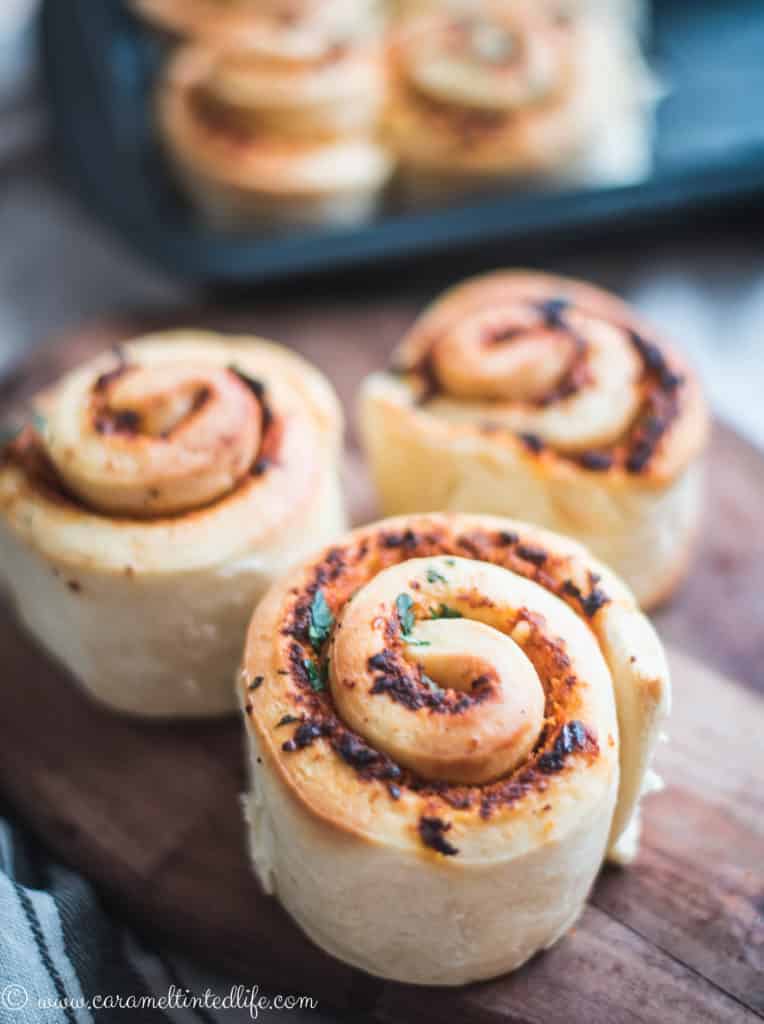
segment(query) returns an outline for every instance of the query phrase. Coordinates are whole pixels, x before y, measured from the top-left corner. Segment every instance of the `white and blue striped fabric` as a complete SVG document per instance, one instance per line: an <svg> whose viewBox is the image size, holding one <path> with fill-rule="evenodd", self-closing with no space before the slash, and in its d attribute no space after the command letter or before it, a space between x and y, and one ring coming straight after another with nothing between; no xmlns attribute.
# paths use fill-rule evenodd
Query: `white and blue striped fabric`
<svg viewBox="0 0 764 1024"><path fill-rule="evenodd" d="M309 1009L268 1009L259 1003L255 1013L250 1010L251 989L232 996L240 982L215 975L175 955L150 951L129 931L123 928L105 911L92 887L75 873L51 861L40 846L6 817L0 819L0 1024L97 1024L128 1021L138 1024L241 1024L254 1020L298 1024L327 1024L335 1018L320 1006ZM269 995L258 993L258 999L272 999Z"/></svg>

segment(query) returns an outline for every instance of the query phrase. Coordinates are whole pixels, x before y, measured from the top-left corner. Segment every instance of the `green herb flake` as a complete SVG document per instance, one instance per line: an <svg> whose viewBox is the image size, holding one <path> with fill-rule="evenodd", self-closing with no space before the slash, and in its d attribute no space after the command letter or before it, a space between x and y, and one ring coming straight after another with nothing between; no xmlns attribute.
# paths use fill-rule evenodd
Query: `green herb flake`
<svg viewBox="0 0 764 1024"><path fill-rule="evenodd" d="M461 613L456 609L443 603L440 603L439 607L431 610L431 619L457 619L463 617Z"/></svg>
<svg viewBox="0 0 764 1024"><path fill-rule="evenodd" d="M33 426L37 433L42 435L46 431L47 421L46 419L40 412L36 411L33 413L32 422Z"/></svg>
<svg viewBox="0 0 764 1024"><path fill-rule="evenodd" d="M303 664L306 671L311 689L315 692L322 692L326 687L326 681L323 673L312 659L304 659Z"/></svg>
<svg viewBox="0 0 764 1024"><path fill-rule="evenodd" d="M413 638L411 634L416 622L413 610L413 601L409 594L404 593L400 593L396 599L395 605L401 628L402 637L406 643L412 646L431 646L430 642Z"/></svg>
<svg viewBox="0 0 764 1024"><path fill-rule="evenodd" d="M456 563L454 558L447 558L445 559L444 560L445 564L449 566L450 567L454 567Z"/></svg>
<svg viewBox="0 0 764 1024"><path fill-rule="evenodd" d="M310 619L308 631L309 638L314 650L318 652L324 642L328 637L334 623L334 617L328 605L320 587L315 593L310 608Z"/></svg>
<svg viewBox="0 0 764 1024"><path fill-rule="evenodd" d="M434 568L428 568L426 576L427 582L431 584L440 583L446 584L447 582L446 578Z"/></svg>
<svg viewBox="0 0 764 1024"><path fill-rule="evenodd" d="M405 638L410 634L414 627L415 623L415 618L413 610L413 601L410 595L406 593L400 593L396 599L395 604L396 611L400 624L402 634Z"/></svg>
<svg viewBox="0 0 764 1024"><path fill-rule="evenodd" d="M276 724L276 728L281 727L285 725L292 724L301 721L299 717L289 714L284 714Z"/></svg>

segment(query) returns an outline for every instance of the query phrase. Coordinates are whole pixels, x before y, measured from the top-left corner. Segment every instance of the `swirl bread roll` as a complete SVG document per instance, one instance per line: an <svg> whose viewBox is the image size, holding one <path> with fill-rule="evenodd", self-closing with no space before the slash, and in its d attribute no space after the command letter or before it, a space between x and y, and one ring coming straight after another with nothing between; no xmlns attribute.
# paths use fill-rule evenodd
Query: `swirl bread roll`
<svg viewBox="0 0 764 1024"><path fill-rule="evenodd" d="M245 337L228 340L204 331L182 330L157 334L129 343L74 370L36 400L44 425L26 428L2 453L0 464L0 570L23 624L98 700L121 711L158 716L197 716L231 712L236 706L234 681L243 636L254 602L287 567L345 528L337 470L342 424L338 403L326 379L301 358L272 343Z"/></svg>
<svg viewBox="0 0 764 1024"><path fill-rule="evenodd" d="M385 514L435 510L494 513L521 517L577 538L625 579L644 608L666 598L686 571L701 508L702 460L708 429L706 406L697 377L680 355L655 337L626 304L592 285L542 274L502 271L472 279L448 291L419 318L395 354L392 371L374 374L364 382L361 400L361 433Z"/></svg>
<svg viewBox="0 0 764 1024"><path fill-rule="evenodd" d="M378 0L353 0L352 4L344 0L130 0L134 10L157 27L174 35L200 41L230 51L252 50L278 57L302 57L313 53L317 40L328 35L338 39L367 36L379 30L382 19L382 9Z"/></svg>
<svg viewBox="0 0 764 1024"><path fill-rule="evenodd" d="M385 94L384 64L380 46L374 41L337 44L325 37L315 39L312 50L299 57L280 57L255 51L227 53L218 50L211 59L208 74L199 87L197 101L210 117L236 133L318 141L374 135Z"/></svg>
<svg viewBox="0 0 764 1024"><path fill-rule="evenodd" d="M176 174L194 204L213 226L229 230L263 227L327 225L352 225L369 217L392 171L392 159L373 133L385 89L381 60L376 44L356 44L343 47L326 46L299 60L264 58L251 54L228 55L196 45L183 47L171 58L158 94L159 131Z"/></svg>
<svg viewBox="0 0 764 1024"><path fill-rule="evenodd" d="M394 518L359 529L289 574L266 595L255 614L247 637L240 688L250 744L252 784L247 806L253 862L263 888L275 894L310 938L332 955L376 975L412 984L457 985L505 973L558 940L577 918L605 855L624 862L636 854L638 800L649 779L649 760L670 704L668 675L661 644L625 586L575 542L519 522L484 516L436 515Z"/></svg>
<svg viewBox="0 0 764 1024"><path fill-rule="evenodd" d="M473 3L430 5L430 11L403 20L391 44L391 95L386 122L387 137L398 158L404 191L417 200L493 187L508 179L535 179L542 175L566 180L629 179L643 175L649 154L647 110L651 96L649 80L633 38L622 19L541 0L482 0Z"/></svg>

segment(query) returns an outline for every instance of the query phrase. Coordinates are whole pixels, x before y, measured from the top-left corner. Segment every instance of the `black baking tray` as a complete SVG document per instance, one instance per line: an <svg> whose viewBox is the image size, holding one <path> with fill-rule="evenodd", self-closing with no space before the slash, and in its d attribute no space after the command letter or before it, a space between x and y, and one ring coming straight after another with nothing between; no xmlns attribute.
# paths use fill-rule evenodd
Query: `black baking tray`
<svg viewBox="0 0 764 1024"><path fill-rule="evenodd" d="M42 22L43 64L58 163L87 207L152 261L172 273L209 284L234 285L264 282L317 271L334 271L496 242L509 246L596 231L608 232L637 224L641 231L665 217L764 194L764 2L755 0L654 0L646 47L652 67L666 84L667 95L658 108L653 173L642 183L628 186L512 194L463 202L424 212L382 211L371 225L351 230L314 230L277 237L235 236L214 233L201 226L175 190L154 140L151 113L152 85L162 58L162 41L130 14L121 0L45 0Z"/></svg>

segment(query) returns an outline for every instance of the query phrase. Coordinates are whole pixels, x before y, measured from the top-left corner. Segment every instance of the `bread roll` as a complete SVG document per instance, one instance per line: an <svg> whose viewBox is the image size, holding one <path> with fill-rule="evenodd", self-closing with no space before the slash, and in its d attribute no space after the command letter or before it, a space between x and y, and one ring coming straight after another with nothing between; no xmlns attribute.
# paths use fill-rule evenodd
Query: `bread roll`
<svg viewBox="0 0 764 1024"><path fill-rule="evenodd" d="M197 101L205 108L202 112L241 136L265 134L275 137L315 141L375 135L385 94L385 79L381 48L376 41L337 44L328 39L316 39L314 52L300 59L275 57L254 52L219 54L211 55L207 76L199 86Z"/></svg>
<svg viewBox="0 0 764 1024"><path fill-rule="evenodd" d="M244 631L254 603L286 568L345 528L337 470L342 424L337 400L325 379L301 358L276 345L254 338L227 339L198 330L161 333L134 341L71 372L35 401L41 418L3 449L0 461L0 572L25 627L98 699L117 710L155 716L218 714L235 710L234 680Z"/></svg>
<svg viewBox="0 0 764 1024"><path fill-rule="evenodd" d="M338 38L367 36L379 30L382 19L382 5L376 0L285 0L129 0L137 13L159 28L180 37L200 41L213 47L236 51L248 50L271 56L301 58L315 53L316 41L328 36Z"/></svg>
<svg viewBox="0 0 764 1024"><path fill-rule="evenodd" d="M373 213L381 191L392 173L392 159L375 135L377 113L383 97L383 77L377 49L359 44L352 48L323 51L316 61L276 62L248 56L229 57L199 46L182 47L171 60L160 86L158 101L159 129L166 152L185 191L211 225L228 231L313 226L350 226L366 220Z"/></svg>
<svg viewBox="0 0 764 1024"><path fill-rule="evenodd" d="M515 515L577 538L627 581L643 608L652 606L670 593L686 571L702 502L702 456L708 433L707 411L698 379L683 357L656 336L624 302L593 286L555 276L517 271L501 271L470 280L448 291L419 318L394 356L391 370L368 377L361 396L361 433L385 514L441 510Z"/></svg>
<svg viewBox="0 0 764 1024"><path fill-rule="evenodd" d="M472 3L430 4L422 15L404 19L395 32L391 53L391 94L386 125L389 142L397 156L404 193L412 203L498 186L508 181L554 181L634 180L642 177L649 163L649 112L654 94L635 39L624 19L604 12L534 0L481 0Z"/></svg>
<svg viewBox="0 0 764 1024"><path fill-rule="evenodd" d="M303 563L270 591L254 614L246 643L239 689L250 743L251 790L246 804L253 862L262 886L278 898L310 938L329 953L370 973L402 982L456 986L510 971L561 937L579 915L604 857L628 861L636 852L638 799L648 779L652 751L669 709L669 681L661 644L624 585L577 544L527 524L487 516L433 515L394 518L361 528Z"/></svg>

